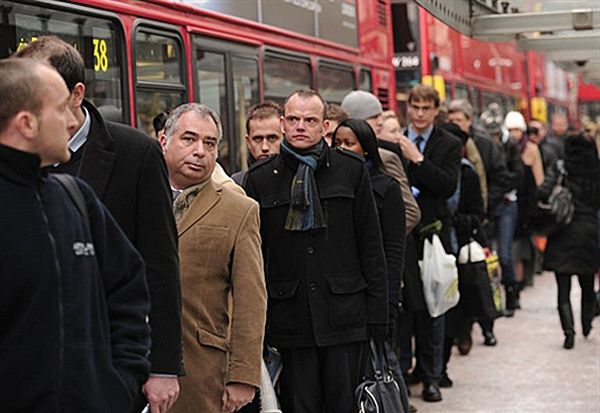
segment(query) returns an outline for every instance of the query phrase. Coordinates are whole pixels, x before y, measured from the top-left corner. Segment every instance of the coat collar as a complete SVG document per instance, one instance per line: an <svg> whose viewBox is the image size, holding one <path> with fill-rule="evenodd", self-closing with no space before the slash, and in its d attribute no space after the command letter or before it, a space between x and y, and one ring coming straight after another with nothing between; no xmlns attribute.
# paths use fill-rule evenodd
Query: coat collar
<svg viewBox="0 0 600 413"><path fill-rule="evenodd" d="M217 186L211 179L207 186L199 193L183 217L178 225L178 236L180 237L191 227L213 209L220 200L223 188L221 186Z"/></svg>
<svg viewBox="0 0 600 413"><path fill-rule="evenodd" d="M0 144L0 176L4 177L20 185L29 186L35 185L42 175L40 169L40 165L41 161L38 155L18 150L14 148Z"/></svg>
<svg viewBox="0 0 600 413"><path fill-rule="evenodd" d="M91 124L79 173L79 177L83 179L92 187L99 198L103 199L111 176L114 163L116 159L116 154L113 147L113 139L110 134L103 119L95 107L89 101L84 100L83 105L88 111L91 118Z"/></svg>
<svg viewBox="0 0 600 413"><path fill-rule="evenodd" d="M378 172L370 177L371 184L373 192L382 198L384 198L388 188L390 184L390 177L384 173Z"/></svg>

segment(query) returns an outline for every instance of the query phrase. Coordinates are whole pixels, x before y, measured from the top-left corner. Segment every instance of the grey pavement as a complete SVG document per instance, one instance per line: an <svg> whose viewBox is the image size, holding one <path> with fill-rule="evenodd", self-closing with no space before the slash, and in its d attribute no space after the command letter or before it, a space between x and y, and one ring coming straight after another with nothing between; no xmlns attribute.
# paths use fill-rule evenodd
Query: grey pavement
<svg viewBox="0 0 600 413"><path fill-rule="evenodd" d="M553 273L545 273L535 277L535 286L522 292L521 299L522 309L517 311L513 318L501 318L496 321L494 329L499 344L495 347L485 347L479 326L475 325L473 331L473 346L468 356L460 356L455 346L447 371L454 384L452 388L442 389L443 401L436 403L426 403L420 397L421 385L411 386L412 395L411 402L418 407L420 413L586 413L600 413L600 316L594 320L592 332L586 340L581 334L580 311L580 289L575 275L572 280L571 298L576 324L575 349L567 350L562 348L563 336L556 308L557 289Z"/></svg>

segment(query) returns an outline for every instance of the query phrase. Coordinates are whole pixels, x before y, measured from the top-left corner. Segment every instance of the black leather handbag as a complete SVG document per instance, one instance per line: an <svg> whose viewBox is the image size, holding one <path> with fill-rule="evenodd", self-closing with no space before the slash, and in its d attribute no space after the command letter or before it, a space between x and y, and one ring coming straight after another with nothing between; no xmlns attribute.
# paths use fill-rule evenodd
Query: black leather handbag
<svg viewBox="0 0 600 413"><path fill-rule="evenodd" d="M572 221L574 213L574 205L571 192L565 185L567 173L565 169L563 160L557 160L556 167L559 175L546 202L541 201L537 203L537 209L530 221L529 226L535 234L545 236L549 236L557 232L566 226Z"/></svg>
<svg viewBox="0 0 600 413"><path fill-rule="evenodd" d="M403 386L399 382L402 378L396 378L390 365L384 343L376 342L371 339L369 343L370 351L370 369L364 381L357 387L355 392L357 403L357 413L408 413L407 404L407 397L402 397Z"/></svg>

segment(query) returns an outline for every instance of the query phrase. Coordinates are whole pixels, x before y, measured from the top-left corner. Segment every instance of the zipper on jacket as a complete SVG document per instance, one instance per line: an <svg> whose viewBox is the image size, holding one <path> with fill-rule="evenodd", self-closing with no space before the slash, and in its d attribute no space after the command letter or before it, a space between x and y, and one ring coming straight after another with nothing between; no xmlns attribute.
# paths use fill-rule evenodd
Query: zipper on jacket
<svg viewBox="0 0 600 413"><path fill-rule="evenodd" d="M49 238L52 250L54 261L55 270L57 274L58 286L58 302L59 324L59 352L58 387L57 408L57 412L60 412L61 408L61 398L63 377L64 357L64 315L62 291L62 285L61 270L56 243L56 241L50 230L50 225L40 193L38 188L36 188L35 193L41 209L42 216L47 228L47 234Z"/></svg>

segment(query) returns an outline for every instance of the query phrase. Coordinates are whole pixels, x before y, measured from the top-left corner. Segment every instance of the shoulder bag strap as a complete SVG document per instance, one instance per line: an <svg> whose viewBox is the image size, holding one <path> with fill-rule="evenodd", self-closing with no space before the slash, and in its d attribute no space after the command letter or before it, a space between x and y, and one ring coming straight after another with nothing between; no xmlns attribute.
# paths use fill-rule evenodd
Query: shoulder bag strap
<svg viewBox="0 0 600 413"><path fill-rule="evenodd" d="M71 175L65 174L50 174L55 177L68 193L79 211L84 219L87 226L89 226L89 216L85 200L83 195L80 189L75 180Z"/></svg>
<svg viewBox="0 0 600 413"><path fill-rule="evenodd" d="M557 184L562 186L564 185L564 181L567 175L567 172L564 166L564 160L560 159L556 161L556 163L557 169L559 173L559 176L557 180Z"/></svg>

